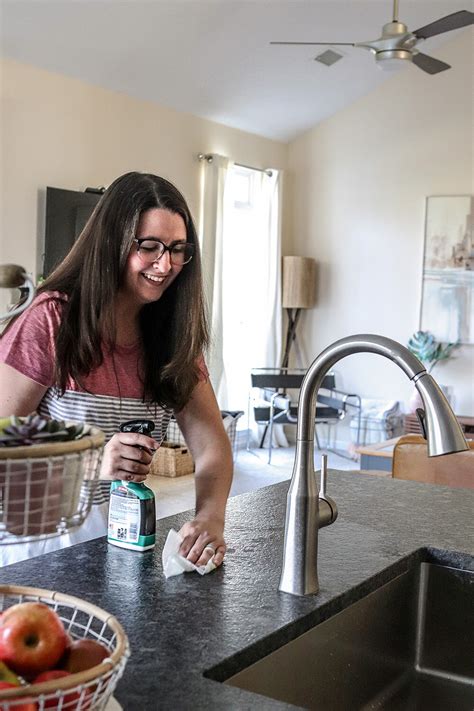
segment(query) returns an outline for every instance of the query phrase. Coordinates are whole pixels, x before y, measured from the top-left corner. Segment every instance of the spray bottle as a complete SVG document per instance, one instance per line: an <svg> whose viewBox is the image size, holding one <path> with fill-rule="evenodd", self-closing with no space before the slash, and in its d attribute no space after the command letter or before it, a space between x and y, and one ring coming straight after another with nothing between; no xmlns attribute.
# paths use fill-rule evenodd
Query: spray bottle
<svg viewBox="0 0 474 711"><path fill-rule="evenodd" d="M119 547L139 551L143 551L154 548L155 543L155 531L156 527L155 500L154 492L144 484L119 480L112 482L110 499L108 525L108 542ZM133 420L120 424L120 432L138 432L150 436L155 428L154 422L150 420Z"/></svg>

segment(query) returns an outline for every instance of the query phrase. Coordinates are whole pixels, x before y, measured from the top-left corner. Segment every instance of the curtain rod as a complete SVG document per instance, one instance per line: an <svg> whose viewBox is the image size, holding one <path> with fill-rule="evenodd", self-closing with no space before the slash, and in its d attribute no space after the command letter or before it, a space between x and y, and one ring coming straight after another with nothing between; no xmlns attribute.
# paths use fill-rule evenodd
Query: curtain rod
<svg viewBox="0 0 474 711"><path fill-rule="evenodd" d="M271 169L267 169L257 168L250 166L238 163L234 163L237 167L241 167L247 169L265 173L266 174L271 177L273 173ZM213 162L213 154L207 154L199 153L197 157L200 162L204 160L209 163Z"/></svg>

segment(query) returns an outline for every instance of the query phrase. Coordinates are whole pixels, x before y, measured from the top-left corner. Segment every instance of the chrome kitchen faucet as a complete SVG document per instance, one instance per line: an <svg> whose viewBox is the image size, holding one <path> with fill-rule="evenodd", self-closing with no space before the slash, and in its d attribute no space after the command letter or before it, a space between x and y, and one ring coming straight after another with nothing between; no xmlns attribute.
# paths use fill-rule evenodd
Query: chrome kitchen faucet
<svg viewBox="0 0 474 711"><path fill-rule="evenodd" d="M323 457L321 472L321 492L317 492L314 468L314 437L316 397L325 375L343 357L356 353L365 352L375 353L388 358L399 366L413 382L419 392L425 409L418 411L428 442L428 456L437 456L467 450L468 446L461 428L448 402L436 382L416 357L405 347L393 340L379 335L363 334L340 339L321 352L308 369L300 389L295 461L287 498L287 503L282 573L279 586L280 591L296 595L307 595L317 593L319 589L317 566L318 531L320 527L332 524L337 518L337 508L335 502L326 495L326 458Z"/></svg>

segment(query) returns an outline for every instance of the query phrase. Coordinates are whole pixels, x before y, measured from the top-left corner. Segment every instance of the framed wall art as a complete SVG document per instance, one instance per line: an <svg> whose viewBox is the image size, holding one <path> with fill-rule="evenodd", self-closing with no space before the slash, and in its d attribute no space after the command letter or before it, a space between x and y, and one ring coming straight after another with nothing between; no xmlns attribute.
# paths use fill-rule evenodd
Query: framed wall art
<svg viewBox="0 0 474 711"><path fill-rule="evenodd" d="M473 232L474 214L474 195L462 195L460 196L433 196L426 199L425 233L420 320L420 330L429 331L441 342L456 342L462 344L474 344L474 236Z"/></svg>

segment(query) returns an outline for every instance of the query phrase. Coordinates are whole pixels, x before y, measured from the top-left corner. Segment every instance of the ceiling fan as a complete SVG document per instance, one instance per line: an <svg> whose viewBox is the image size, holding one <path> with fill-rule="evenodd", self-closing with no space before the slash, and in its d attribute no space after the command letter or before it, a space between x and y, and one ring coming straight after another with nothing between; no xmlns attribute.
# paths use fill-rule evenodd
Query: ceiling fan
<svg viewBox="0 0 474 711"><path fill-rule="evenodd" d="M274 41L269 44L292 45L327 45L334 46L341 45L365 48L374 54L376 60L382 68L397 65L402 61L411 61L422 70L430 74L436 74L450 68L448 64L419 51L416 46L421 40L470 25L474 24L474 13L466 10L459 11L432 22L412 32L408 30L407 26L398 20L398 0L393 0L393 20L382 27L382 36L378 39L371 41L349 43L351 42L302 42Z"/></svg>

